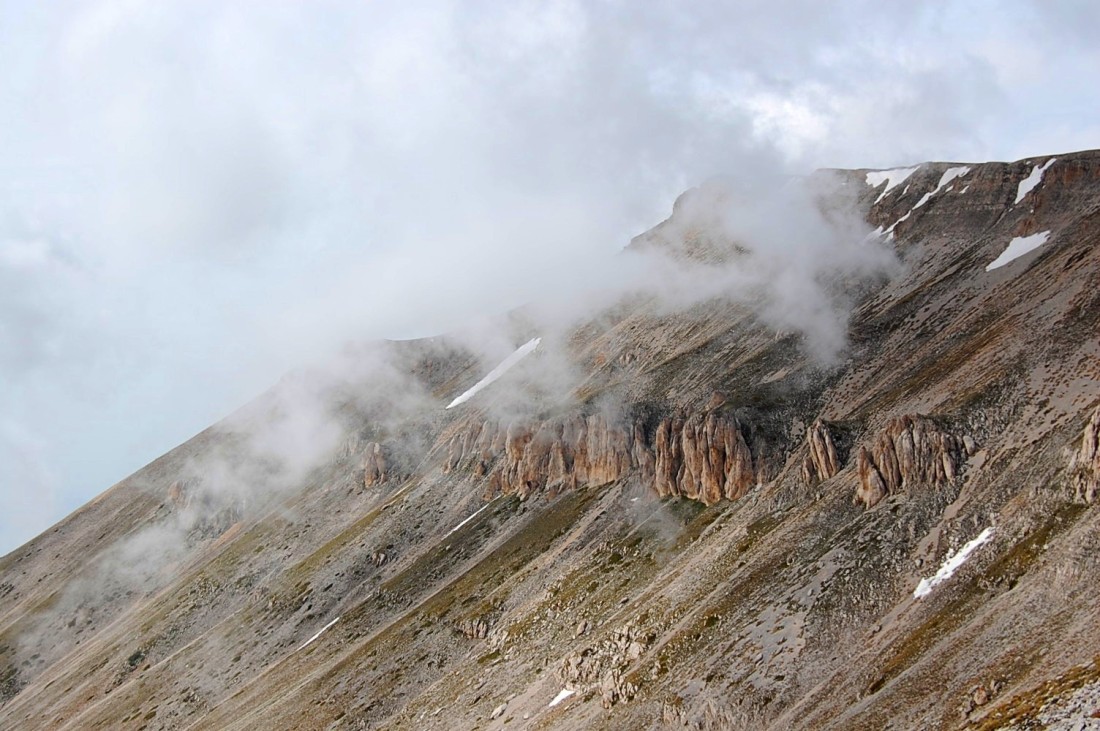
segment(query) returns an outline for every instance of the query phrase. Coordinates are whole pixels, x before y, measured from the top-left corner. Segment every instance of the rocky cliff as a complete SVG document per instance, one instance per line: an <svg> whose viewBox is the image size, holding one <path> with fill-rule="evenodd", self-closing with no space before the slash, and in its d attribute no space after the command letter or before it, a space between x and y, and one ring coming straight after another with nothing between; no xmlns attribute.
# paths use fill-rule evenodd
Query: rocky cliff
<svg viewBox="0 0 1100 731"><path fill-rule="evenodd" d="M662 419L649 430L641 421L610 419L602 414L580 415L537 423L477 421L468 422L448 440L443 472L486 477L487 498L502 494L525 498L534 492L601 486L629 478L643 484L660 497L680 496L710 505L723 499L738 500L756 483L753 457L737 418L716 408Z"/></svg>
<svg viewBox="0 0 1100 731"><path fill-rule="evenodd" d="M840 307L843 347L822 357L814 332L790 326L758 299L715 294L673 306L642 292L554 333L526 311L505 318L493 349L456 336L377 346L366 379L313 383L340 429L309 462L287 466L304 448L301 429L257 456L237 421L216 425L114 487L0 562L0 727L26 729L515 729L1022 729L1092 723L1100 688L1100 636L1095 588L1100 578L1100 338L1100 152L1082 152L1003 163L929 163L897 171L822 171L820 207L855 206L859 246L889 253L892 264L867 276L829 269L822 302ZM708 187L683 197L669 220L636 241L629 252L668 251L703 281L710 267L752 266L759 253L722 230L714 205L737 205L737 198ZM262 437L281 394L267 393L244 411ZM454 401L506 361L509 368L460 404Z"/></svg>

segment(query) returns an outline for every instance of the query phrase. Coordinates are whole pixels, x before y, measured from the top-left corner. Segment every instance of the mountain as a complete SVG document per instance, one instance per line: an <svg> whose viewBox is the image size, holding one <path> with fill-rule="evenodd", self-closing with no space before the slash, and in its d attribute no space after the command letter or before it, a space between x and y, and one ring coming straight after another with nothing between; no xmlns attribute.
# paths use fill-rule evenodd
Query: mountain
<svg viewBox="0 0 1100 731"><path fill-rule="evenodd" d="M859 220L858 246L814 264L789 256L778 266L707 216L739 205L740 190L705 186L682 196L669 220L632 242L622 259L660 252L656 283L675 281L680 263L699 295L674 302L635 290L556 330L526 310L502 319L496 340L454 336L362 346L337 367L293 374L254 402L136 473L0 561L0 727L17 729L580 729L990 729L1085 728L1100 713L1100 448L1100 150L1002 163L926 163L904 171L824 170L811 177L821 221L851 208ZM708 271L732 272L747 295L728 298L703 286Z"/></svg>

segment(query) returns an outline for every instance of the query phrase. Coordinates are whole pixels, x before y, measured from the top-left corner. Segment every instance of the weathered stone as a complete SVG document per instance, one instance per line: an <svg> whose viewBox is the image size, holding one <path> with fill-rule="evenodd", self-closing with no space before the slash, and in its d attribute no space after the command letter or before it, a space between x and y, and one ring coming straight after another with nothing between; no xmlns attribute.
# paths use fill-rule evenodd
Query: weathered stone
<svg viewBox="0 0 1100 731"><path fill-rule="evenodd" d="M467 619L459 623L458 630L469 639L484 639L488 637L490 627L489 622L484 618L479 617Z"/></svg>
<svg viewBox="0 0 1100 731"><path fill-rule="evenodd" d="M917 485L941 485L954 481L966 459L967 453L962 439L944 431L934 421L919 415L908 415L890 420L870 448L861 447L857 458L857 469L860 483L855 499L870 508L888 494Z"/></svg>
<svg viewBox="0 0 1100 731"><path fill-rule="evenodd" d="M821 420L817 419L806 433L806 447L807 453L803 461L802 468L803 481L808 486L813 486L836 475L840 469L840 462L835 444L827 425Z"/></svg>
<svg viewBox="0 0 1100 731"><path fill-rule="evenodd" d="M753 457L736 418L713 409L686 417L671 417L658 423L650 443L642 423L618 422L600 413L538 423L514 422L505 426L474 423L449 438L443 471L447 473L466 467L477 476L488 476L488 494L515 494L523 498L546 487L553 490L610 484L633 473L662 496L681 496L711 504L723 499L738 499L758 480Z"/></svg>
<svg viewBox="0 0 1100 731"><path fill-rule="evenodd" d="M185 483L180 480L176 480L168 487L167 496L170 502L175 508L180 509L186 506L189 495Z"/></svg>
<svg viewBox="0 0 1100 731"><path fill-rule="evenodd" d="M1071 470L1073 477L1075 500L1087 504L1093 504L1100 492L1100 407L1097 407L1086 423L1079 448L1071 457Z"/></svg>
<svg viewBox="0 0 1100 731"><path fill-rule="evenodd" d="M685 418L674 417L659 422L654 439L654 489L661 497L678 495L713 505L724 497L731 500L741 498L755 482L752 455L742 434L740 423L733 417L713 411Z"/></svg>
<svg viewBox="0 0 1100 731"><path fill-rule="evenodd" d="M366 447L363 459L363 481L364 487L371 487L385 482L389 476L389 467L384 448L378 442L369 442Z"/></svg>
<svg viewBox="0 0 1100 731"><path fill-rule="evenodd" d="M880 501L887 493L886 483L875 464L870 452L865 448L861 447L858 454L857 467L859 482L856 498L867 507L872 507Z"/></svg>

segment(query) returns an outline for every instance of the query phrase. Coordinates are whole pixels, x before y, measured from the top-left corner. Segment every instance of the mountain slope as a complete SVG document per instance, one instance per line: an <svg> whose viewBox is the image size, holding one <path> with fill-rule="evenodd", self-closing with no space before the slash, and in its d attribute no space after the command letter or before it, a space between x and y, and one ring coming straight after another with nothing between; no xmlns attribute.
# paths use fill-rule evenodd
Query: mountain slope
<svg viewBox="0 0 1100 731"><path fill-rule="evenodd" d="M828 283L851 307L846 346L834 360L812 355L809 334L774 328L747 302L706 296L678 308L637 296L553 335L464 405L444 409L508 354L490 362L460 338L386 344L356 354L356 369L289 377L271 393L135 474L0 562L0 725L16 728L844 728L1022 728L1078 692L1078 714L1095 709L1100 668L1095 587L1100 576L1100 519L1093 503L1100 474L1100 152L1082 152L1024 161L985 164L925 163L900 182L874 171L824 171L830 190L854 203L901 261L887 274ZM675 257L721 264L745 255L689 221L690 195L668 221L630 248L671 247ZM925 595L915 596L963 547L988 537ZM1045 232L1045 243L998 267L1011 242ZM531 340L538 322L518 316L507 323L514 347Z"/></svg>

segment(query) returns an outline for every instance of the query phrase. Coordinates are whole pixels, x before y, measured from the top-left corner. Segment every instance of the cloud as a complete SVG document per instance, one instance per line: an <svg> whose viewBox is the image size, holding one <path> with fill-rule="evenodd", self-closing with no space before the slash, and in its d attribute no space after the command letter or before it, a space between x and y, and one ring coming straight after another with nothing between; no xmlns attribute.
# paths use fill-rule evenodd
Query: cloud
<svg viewBox="0 0 1100 731"><path fill-rule="evenodd" d="M69 508L221 416L297 364L320 358L348 339L423 335L462 326L475 317L561 292L663 217L680 191L719 175L762 181L823 166L887 166L929 159L969 159L1057 151L1064 139L1091 140L1096 94L1083 75L1096 55L1088 40L1097 15L1087 4L1019 2L977 14L965 2L906 8L865 2L703 3L550 2L290 3L101 1L31 5L0 3L0 248L0 383L0 409L26 433L51 435L40 451L57 481L59 511ZM1043 63L1022 74L1005 50L1019 45ZM0 491L25 490L17 479L0 473Z"/></svg>

